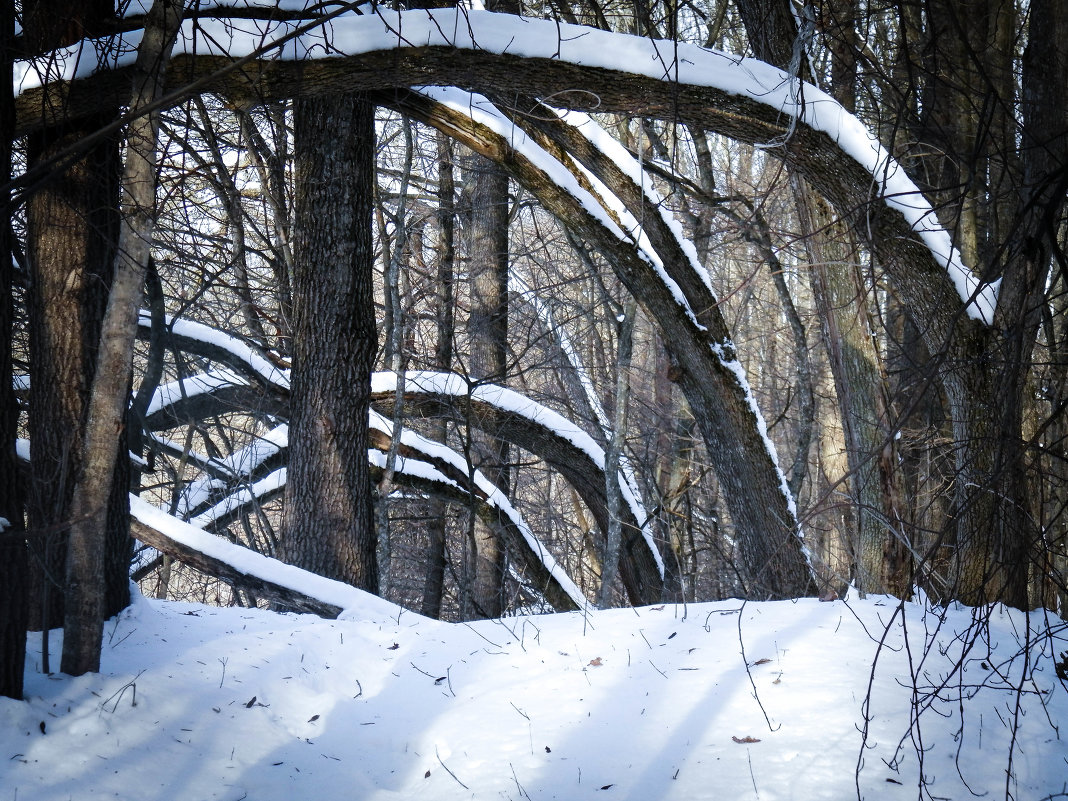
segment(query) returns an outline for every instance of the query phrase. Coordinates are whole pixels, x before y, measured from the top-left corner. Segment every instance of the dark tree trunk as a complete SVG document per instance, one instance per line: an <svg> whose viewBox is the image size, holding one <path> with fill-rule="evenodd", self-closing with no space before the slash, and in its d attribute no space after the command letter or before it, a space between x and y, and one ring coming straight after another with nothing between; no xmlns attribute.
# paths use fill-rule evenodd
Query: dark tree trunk
<svg viewBox="0 0 1068 801"><path fill-rule="evenodd" d="M68 521L75 482L80 470L89 392L96 365L96 349L113 273L119 226L119 182L121 163L117 135L100 141L32 196L27 206L28 253L32 277L29 297L31 374L29 430L33 457L28 502L30 527L51 532L32 539L30 622L32 628L55 628L63 623L62 587L67 545L58 525ZM36 0L25 5L24 25L27 42L38 51L64 45L101 26L114 12L111 2L87 2L75 8L61 0ZM108 520L108 614L114 614L128 603L129 540L125 490L128 459L117 460L114 476L124 489L113 497ZM42 164L112 119L117 108L106 105L93 117L67 121L28 138L28 167Z"/></svg>
<svg viewBox="0 0 1068 801"><path fill-rule="evenodd" d="M12 381L13 272L11 254L11 228L9 224L8 193L0 197L0 208L5 209L0 219L0 695L18 699L22 698L27 622L26 572L27 556L23 528L23 510L17 477L15 443L17 432L18 412ZM14 33L13 6L5 3L0 10L0 181L6 182L10 179L13 134L15 121L12 93L12 54L10 43Z"/></svg>
<svg viewBox="0 0 1068 801"><path fill-rule="evenodd" d="M67 553L62 670L72 676L99 670L103 620L109 596L104 576L109 565L107 524L112 504L119 493L125 503L130 478L124 474L114 481L116 461L128 461L126 430L133 351L155 223L156 154L158 116L143 109L160 95L170 51L180 23L183 5L180 0L154 0L138 50L129 108L135 115L126 128L126 159L122 177L122 219L115 270L100 331L97 360L88 404L84 440L81 446L82 461L72 497ZM128 522L120 537L128 541Z"/></svg>
<svg viewBox="0 0 1068 801"><path fill-rule="evenodd" d="M370 379L377 343L373 290L373 247L371 233L374 165L374 109L364 96L346 95L295 101L295 222L294 330L289 462L282 558L305 569L377 593L378 587L372 493L367 456Z"/></svg>

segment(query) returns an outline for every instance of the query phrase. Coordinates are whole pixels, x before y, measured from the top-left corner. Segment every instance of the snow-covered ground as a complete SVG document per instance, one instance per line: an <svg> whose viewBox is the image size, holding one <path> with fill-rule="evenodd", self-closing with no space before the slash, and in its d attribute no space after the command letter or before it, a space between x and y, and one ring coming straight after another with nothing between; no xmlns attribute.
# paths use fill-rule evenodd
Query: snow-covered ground
<svg viewBox="0 0 1068 801"><path fill-rule="evenodd" d="M106 626L102 673L75 678L39 674L39 637L29 641L27 703L0 699L0 801L107 798L176 800L411 799L828 799L985 798L1058 799L1068 790L1068 730L1056 731L1068 718L1068 688L1056 678L1053 655L1068 649L1068 632L1047 616L992 610L986 640L971 609L938 610L885 598L835 602L714 603L514 618L465 625L435 622L371 599L339 620L139 600Z"/></svg>

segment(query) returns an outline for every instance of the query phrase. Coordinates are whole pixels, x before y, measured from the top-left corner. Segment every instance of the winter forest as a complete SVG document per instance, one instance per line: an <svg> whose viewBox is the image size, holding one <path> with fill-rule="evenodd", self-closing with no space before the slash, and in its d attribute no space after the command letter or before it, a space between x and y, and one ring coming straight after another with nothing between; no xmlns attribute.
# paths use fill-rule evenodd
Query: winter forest
<svg viewBox="0 0 1068 801"><path fill-rule="evenodd" d="M137 597L338 617L367 592L428 619L463 622L622 607L839 598L977 610L967 646L984 641L992 610L1048 610L1019 647L1046 660L1046 678L1068 678L1063 622L1068 586L1068 8L1059 0L502 0L378 3L290 0L18 0L0 7L0 168L5 178L0 241L0 696L23 697L29 639L46 673L98 673L109 621ZM63 629L59 665L48 659L54 630Z"/></svg>

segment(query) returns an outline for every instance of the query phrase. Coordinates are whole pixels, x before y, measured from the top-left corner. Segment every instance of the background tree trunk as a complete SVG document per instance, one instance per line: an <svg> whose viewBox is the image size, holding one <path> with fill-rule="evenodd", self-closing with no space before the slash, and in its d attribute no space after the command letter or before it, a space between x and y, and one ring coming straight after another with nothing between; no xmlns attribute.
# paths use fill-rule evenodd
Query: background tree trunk
<svg viewBox="0 0 1068 801"><path fill-rule="evenodd" d="M454 340L455 301L454 292L455 252L455 197L453 144L451 139L441 132L436 132L438 171L438 201L437 294L435 298L436 337L433 367L442 372L451 372ZM428 542L426 571L421 609L421 613L432 618L440 618L441 614L447 559L448 503L433 497L429 502L429 511L427 524ZM432 436L443 443L447 435L447 422L443 419L433 422Z"/></svg>
<svg viewBox="0 0 1068 801"><path fill-rule="evenodd" d="M508 259L509 177L502 168L490 160L474 154L469 160L471 186L468 249L471 307L468 325L469 353L468 373L473 380L506 384L508 333ZM504 609L504 581L506 556L502 542L480 521L472 515L469 568L467 572L468 591L464 600L463 617L499 617ZM480 470L507 496L509 492L509 444L489 433L472 433L471 462L474 469Z"/></svg>
<svg viewBox="0 0 1068 801"><path fill-rule="evenodd" d="M295 204L293 365L291 394L290 447L282 552L283 559L316 573L377 593L378 585L372 491L367 456L370 376L377 347L373 276L374 255L371 232L374 170L374 108L363 95L350 95L296 100L294 114Z"/></svg>

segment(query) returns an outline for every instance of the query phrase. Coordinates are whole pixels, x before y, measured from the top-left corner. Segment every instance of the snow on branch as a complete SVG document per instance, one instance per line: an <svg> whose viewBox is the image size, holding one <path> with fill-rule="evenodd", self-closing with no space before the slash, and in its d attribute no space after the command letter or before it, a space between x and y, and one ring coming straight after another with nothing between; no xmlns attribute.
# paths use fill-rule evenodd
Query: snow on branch
<svg viewBox="0 0 1068 801"><path fill-rule="evenodd" d="M982 283L963 262L948 233L938 221L931 204L872 132L829 95L766 63L685 43L665 42L553 21L458 8L395 12L377 6L372 13L349 12L306 30L307 22L226 18L186 20L173 54L237 58L256 53L264 60L299 61L339 58L377 52L432 47L444 47L534 59L543 59L639 76L680 85L709 87L759 103L794 121L824 133L871 176L871 192L900 214L948 273L971 318L992 323L999 283ZM143 31L135 30L96 40L85 40L39 59L16 62L14 88L17 95L55 80L73 80L132 64Z"/></svg>
<svg viewBox="0 0 1068 801"><path fill-rule="evenodd" d="M400 609L388 601L346 584L320 576L260 554L177 519L131 493L130 500L132 533L143 543L211 575L217 576L233 586L250 590L260 596L285 606L326 617L359 620L379 620L397 616Z"/></svg>
<svg viewBox="0 0 1068 801"><path fill-rule="evenodd" d="M287 393L290 385L290 369L276 366L264 352L242 339L204 324L168 315L165 319L165 335L177 348L221 362L249 378L274 390ZM138 320L139 336L147 337L151 329L151 312L141 309ZM168 392L172 395L180 390L176 387L169 390L156 390L161 405Z"/></svg>

